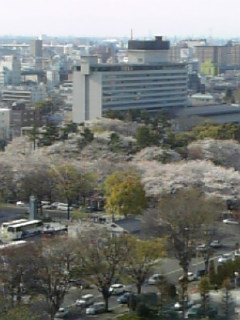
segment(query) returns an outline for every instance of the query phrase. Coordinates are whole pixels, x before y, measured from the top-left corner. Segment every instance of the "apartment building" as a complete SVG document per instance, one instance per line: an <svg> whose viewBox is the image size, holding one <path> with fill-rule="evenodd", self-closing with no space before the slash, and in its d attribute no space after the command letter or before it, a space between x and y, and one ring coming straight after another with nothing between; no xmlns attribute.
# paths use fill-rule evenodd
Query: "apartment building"
<svg viewBox="0 0 240 320"><path fill-rule="evenodd" d="M42 118L39 109L32 108L26 105L25 103L21 102L14 102L11 107L10 114L10 119L11 135L14 136L20 136L22 127L29 127L35 125L39 126L42 125Z"/></svg>
<svg viewBox="0 0 240 320"><path fill-rule="evenodd" d="M46 87L42 82L41 84L32 86L10 86L2 88L1 99L4 103L5 102L11 103L17 101L22 100L26 102L35 103L40 101L44 101L47 97L47 94Z"/></svg>
<svg viewBox="0 0 240 320"><path fill-rule="evenodd" d="M103 112L109 110L117 110L122 111L132 109L138 109L147 110L150 112L157 112L163 109L170 109L181 108L186 105L187 89L187 73L185 64L181 63L172 63L168 62L169 41L163 41L162 37L156 37L155 40L147 41L131 40L128 44L128 63L114 64L99 64L96 56L82 57L81 63L75 66L73 76L73 122L80 123L86 120L90 120L102 116Z"/></svg>

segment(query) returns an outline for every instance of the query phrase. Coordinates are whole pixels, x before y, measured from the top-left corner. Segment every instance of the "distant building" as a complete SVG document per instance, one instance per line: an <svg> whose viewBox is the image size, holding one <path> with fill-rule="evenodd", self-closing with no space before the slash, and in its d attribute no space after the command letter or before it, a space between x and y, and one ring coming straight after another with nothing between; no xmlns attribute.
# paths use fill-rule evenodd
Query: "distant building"
<svg viewBox="0 0 240 320"><path fill-rule="evenodd" d="M11 109L10 117L11 135L14 136L20 136L21 134L21 128L23 127L27 127L35 125L40 126L42 123L42 121L39 109L31 108L32 107L27 107L25 103L21 102L17 103L13 103Z"/></svg>
<svg viewBox="0 0 240 320"><path fill-rule="evenodd" d="M198 106L202 105L204 106L208 105L212 105L216 103L215 100L214 96L208 93L202 94L204 93L195 93L197 94L193 94L190 98L190 100L192 104L192 106Z"/></svg>
<svg viewBox="0 0 240 320"><path fill-rule="evenodd" d="M1 60L0 61L0 84L1 86L8 85L19 85L21 81L21 64L19 58L15 56L11 55L7 56L3 56Z"/></svg>
<svg viewBox="0 0 240 320"><path fill-rule="evenodd" d="M0 139L4 140L8 140L10 137L10 109L4 108L0 108Z"/></svg>
<svg viewBox="0 0 240 320"><path fill-rule="evenodd" d="M38 84L40 85L26 86L12 86L4 87L2 90L2 95L1 100L4 102L12 103L13 102L21 100L32 103L33 104L40 101L44 101L47 97L46 85L42 84Z"/></svg>
<svg viewBox="0 0 240 320"><path fill-rule="evenodd" d="M60 75L58 70L47 70L46 75L47 80L47 84L48 88L52 88L59 85L60 83Z"/></svg>
<svg viewBox="0 0 240 320"><path fill-rule="evenodd" d="M37 40L32 40L30 44L30 49L31 55L35 58L41 58L42 56L42 40L36 39Z"/></svg>
<svg viewBox="0 0 240 320"><path fill-rule="evenodd" d="M32 40L30 44L30 51L32 58L33 56L34 62L35 67L41 69L42 67L43 50L42 47L42 40L36 39L38 40Z"/></svg>
<svg viewBox="0 0 240 320"><path fill-rule="evenodd" d="M130 109L148 110L150 112L158 112L159 110L166 109L182 108L186 105L187 89L187 76L186 65L182 63L172 63L168 62L169 41L162 41L162 37L156 37L156 39L151 41L143 41L133 40L129 41L128 56L128 63L116 64L99 64L96 56L82 57L81 63L75 66L73 77L73 122L80 123L86 120L90 120L102 116L103 112L109 110L113 110L126 111Z"/></svg>

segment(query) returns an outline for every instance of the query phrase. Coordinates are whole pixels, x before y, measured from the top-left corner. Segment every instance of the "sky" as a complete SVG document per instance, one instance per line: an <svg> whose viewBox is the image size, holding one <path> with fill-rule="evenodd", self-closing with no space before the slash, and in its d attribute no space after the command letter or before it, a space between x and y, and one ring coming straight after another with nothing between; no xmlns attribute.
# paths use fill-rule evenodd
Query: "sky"
<svg viewBox="0 0 240 320"><path fill-rule="evenodd" d="M238 38L240 35L240 20L239 16L240 2L239 0L132 0L14 0L5 0L1 7L0 31L0 35L14 35L37 36L44 34L51 36L108 37L131 37L131 30L134 37L142 37L151 38L157 35L161 35L165 37L182 37L195 38L199 37L228 38Z"/></svg>

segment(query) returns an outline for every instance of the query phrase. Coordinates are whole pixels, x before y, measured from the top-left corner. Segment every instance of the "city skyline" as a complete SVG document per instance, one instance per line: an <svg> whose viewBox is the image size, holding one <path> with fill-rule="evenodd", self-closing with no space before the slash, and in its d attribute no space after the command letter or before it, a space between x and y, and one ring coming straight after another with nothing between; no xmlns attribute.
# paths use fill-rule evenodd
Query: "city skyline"
<svg viewBox="0 0 240 320"><path fill-rule="evenodd" d="M189 0L171 0L166 3L156 0L141 1L133 0L122 0L121 2L116 0L104 0L100 6L100 1L92 0L85 2L77 0L62 0L58 1L54 0L49 1L43 0L36 6L36 1L24 0L20 2L19 0L13 0L10 2L5 2L1 10L0 35L15 35L38 36L42 34L61 36L118 37L138 37L153 37L156 35L162 35L168 37L193 37L239 38L237 31L239 22L237 9L238 4L237 0L230 0L226 2L225 0L202 0L196 4Z"/></svg>

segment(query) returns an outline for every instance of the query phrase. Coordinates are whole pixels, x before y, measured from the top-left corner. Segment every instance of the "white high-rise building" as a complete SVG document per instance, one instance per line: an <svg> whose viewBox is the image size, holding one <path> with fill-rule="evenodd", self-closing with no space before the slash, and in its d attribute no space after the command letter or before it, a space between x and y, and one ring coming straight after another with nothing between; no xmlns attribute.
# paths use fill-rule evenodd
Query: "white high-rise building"
<svg viewBox="0 0 240 320"><path fill-rule="evenodd" d="M47 80L47 84L48 88L53 88L54 86L58 86L60 83L60 75L58 70L47 70L46 75Z"/></svg>
<svg viewBox="0 0 240 320"><path fill-rule="evenodd" d="M169 63L168 59L169 41L163 41L161 37L156 37L156 39L151 41L129 41L128 52L128 63L116 64L99 64L95 56L82 57L81 62L75 66L73 77L73 122L80 123L86 120L90 120L102 116L103 112L107 110L121 110L140 109L155 112L165 109L180 108L186 106L187 90L187 73L185 64L179 63Z"/></svg>

